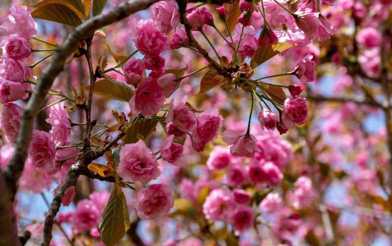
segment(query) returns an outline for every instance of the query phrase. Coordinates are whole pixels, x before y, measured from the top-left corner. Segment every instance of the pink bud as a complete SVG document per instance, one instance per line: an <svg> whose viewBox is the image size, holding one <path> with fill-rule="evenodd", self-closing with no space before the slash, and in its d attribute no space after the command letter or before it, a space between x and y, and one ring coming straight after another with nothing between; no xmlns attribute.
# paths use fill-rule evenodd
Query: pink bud
<svg viewBox="0 0 392 246"><path fill-rule="evenodd" d="M277 125L278 119L277 115L273 112L269 111L261 111L258 116L258 118L260 122L261 126L263 126L268 129L275 129L276 125Z"/></svg>
<svg viewBox="0 0 392 246"><path fill-rule="evenodd" d="M301 124L305 123L307 116L308 111L306 99L302 97L297 97L293 98L289 98L285 100L283 113L286 118L296 124Z"/></svg>
<svg viewBox="0 0 392 246"><path fill-rule="evenodd" d="M221 18L224 18L225 16L225 8L222 4L222 6L218 6L216 9Z"/></svg>
<svg viewBox="0 0 392 246"><path fill-rule="evenodd" d="M249 134L245 134L245 135L239 137L230 148L230 151L232 155L244 157L253 157L256 147L256 140L254 136Z"/></svg>
<svg viewBox="0 0 392 246"><path fill-rule="evenodd" d="M75 186L70 186L72 187L67 188L62 198L61 197L61 202L64 206L68 206L72 201L76 193L76 191Z"/></svg>
<svg viewBox="0 0 392 246"><path fill-rule="evenodd" d="M220 117L215 115L209 114L204 113L199 116L196 121L196 125L192 131L192 144L193 148L197 151L202 151L207 143L211 141L217 135L220 123Z"/></svg>
<svg viewBox="0 0 392 246"><path fill-rule="evenodd" d="M296 97L300 95L302 93L303 89L304 88L300 85L290 85L289 88L288 87L290 93L292 97Z"/></svg>

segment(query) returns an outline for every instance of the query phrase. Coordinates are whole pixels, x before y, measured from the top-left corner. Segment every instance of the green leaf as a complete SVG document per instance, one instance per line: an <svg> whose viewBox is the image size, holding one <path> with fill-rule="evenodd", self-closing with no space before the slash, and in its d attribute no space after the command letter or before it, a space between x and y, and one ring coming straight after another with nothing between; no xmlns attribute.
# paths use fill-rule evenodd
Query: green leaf
<svg viewBox="0 0 392 246"><path fill-rule="evenodd" d="M199 93L201 93L202 94L207 92L213 88L217 86L219 86L229 81L222 75L219 74L214 68L210 68L201 80L200 84L200 88Z"/></svg>
<svg viewBox="0 0 392 246"><path fill-rule="evenodd" d="M126 143L134 143L138 141L140 139L144 140L145 139L154 131L159 120L156 117L152 118L137 117L131 124L126 131L126 135L124 137L123 141Z"/></svg>
<svg viewBox="0 0 392 246"><path fill-rule="evenodd" d="M77 0L46 0L40 2L35 5L32 11L32 15L33 17L47 20L55 22L72 26L76 26L80 25L85 18L83 5Z"/></svg>
<svg viewBox="0 0 392 246"><path fill-rule="evenodd" d="M117 244L125 234L128 229L129 229L130 225L129 217L126 199L124 194L119 185L116 183L113 188L111 195L103 213L103 217L102 222L99 227L102 241L108 246L112 246Z"/></svg>
<svg viewBox="0 0 392 246"><path fill-rule="evenodd" d="M97 94L109 99L114 99L122 101L127 101L127 102L131 99L133 95L133 89L123 82L114 80L109 78L105 78L100 80L96 81L94 88L94 92Z"/></svg>
<svg viewBox="0 0 392 246"><path fill-rule="evenodd" d="M292 46L291 44L287 42L283 42L274 44L271 44L267 41L264 43L262 42L259 46L251 60L251 66L254 68L258 66L278 54L288 49ZM270 38L271 40L270 35L273 35L272 31L268 28L264 28L262 32L260 34L259 40L269 40Z"/></svg>
<svg viewBox="0 0 392 246"><path fill-rule="evenodd" d="M107 0L93 0L93 15L95 16L100 14L103 10L106 4Z"/></svg>

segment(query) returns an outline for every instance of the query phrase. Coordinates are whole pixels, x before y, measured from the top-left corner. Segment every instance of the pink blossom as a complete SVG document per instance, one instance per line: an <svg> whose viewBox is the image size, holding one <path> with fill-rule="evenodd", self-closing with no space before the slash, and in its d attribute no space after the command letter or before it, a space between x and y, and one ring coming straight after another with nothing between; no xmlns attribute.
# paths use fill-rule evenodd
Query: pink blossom
<svg viewBox="0 0 392 246"><path fill-rule="evenodd" d="M164 58L158 55L156 56L150 56L148 55L144 57L144 63L146 68L150 70L151 70L150 77L157 78L161 76L164 72L165 60Z"/></svg>
<svg viewBox="0 0 392 246"><path fill-rule="evenodd" d="M30 90L30 86L26 83L13 82L8 80L5 80L0 77L0 101L3 103L12 102L17 100L24 99L28 96L28 91Z"/></svg>
<svg viewBox="0 0 392 246"><path fill-rule="evenodd" d="M207 219L214 220L223 220L223 221L229 218L229 214L231 210L234 206L235 205L233 199L232 195L228 190L218 189L214 189L214 190L210 192L203 205L203 212Z"/></svg>
<svg viewBox="0 0 392 246"><path fill-rule="evenodd" d="M361 67L367 76L371 77L376 77L380 74L381 70L381 60L380 51L377 47L372 49L368 49L359 55L358 60L361 66Z"/></svg>
<svg viewBox="0 0 392 246"><path fill-rule="evenodd" d="M286 118L290 121L296 124L304 124L306 120L308 112L306 99L302 97L297 97L293 98L289 98L285 100L283 113Z"/></svg>
<svg viewBox="0 0 392 246"><path fill-rule="evenodd" d="M262 201L259 206L262 212L265 213L272 213L277 212L282 208L283 204L282 200L279 194L277 193L269 193Z"/></svg>
<svg viewBox="0 0 392 246"><path fill-rule="evenodd" d="M109 192L105 191L95 191L89 195L89 199L94 203L98 210L100 214L102 214L105 208L110 196Z"/></svg>
<svg viewBox="0 0 392 246"><path fill-rule="evenodd" d="M265 1L264 2L264 6L267 19L268 23L272 28L273 29L278 29L282 27L283 26L285 26L289 28L294 28L295 24L295 20L291 14L289 13L275 2L272 0L267 0Z"/></svg>
<svg viewBox="0 0 392 246"><path fill-rule="evenodd" d="M123 146L120 152L119 175L124 178L131 181L139 181L145 183L159 176L160 172L158 166L158 164L153 155L151 151L145 144L141 139L137 143L131 144L127 144Z"/></svg>
<svg viewBox="0 0 392 246"><path fill-rule="evenodd" d="M238 50L239 54L243 57L252 57L255 53L258 47L258 41L256 37L252 35L243 35L243 37L241 40L240 46Z"/></svg>
<svg viewBox="0 0 392 246"><path fill-rule="evenodd" d="M125 75L126 81L129 84L136 85L142 80L145 67L143 60L131 58L124 64L123 69Z"/></svg>
<svg viewBox="0 0 392 246"><path fill-rule="evenodd" d="M233 195L234 201L238 204L243 204L245 205L250 203L251 199L251 197L249 193L244 190L240 189L236 189L233 191Z"/></svg>
<svg viewBox="0 0 392 246"><path fill-rule="evenodd" d="M184 135L185 133L179 129L171 122L169 122L166 127L167 132L169 135L173 135L177 137L185 136Z"/></svg>
<svg viewBox="0 0 392 246"><path fill-rule="evenodd" d="M173 246L203 246L203 244L201 240L197 238L193 237L188 237L190 238L187 238L183 240L178 243L177 243Z"/></svg>
<svg viewBox="0 0 392 246"><path fill-rule="evenodd" d="M18 61L11 58L3 58L1 59L0 68L0 75L3 79L12 81L17 82L24 82L31 74L31 70Z"/></svg>
<svg viewBox="0 0 392 246"><path fill-rule="evenodd" d="M162 52L166 49L167 43L167 37L163 33L159 31L155 24L150 20L146 21L139 21L136 36L136 46L139 51L146 55L153 57L157 57Z"/></svg>
<svg viewBox="0 0 392 246"><path fill-rule="evenodd" d="M154 4L151 8L152 16L156 24L157 24L159 28L162 32L167 33L171 31L174 27L176 27L179 21L179 15L176 2L172 0L168 0L166 1L161 1Z"/></svg>
<svg viewBox="0 0 392 246"><path fill-rule="evenodd" d="M192 144L193 148L197 151L202 151L207 143L209 142L217 135L220 123L220 117L215 115L204 113L198 117L196 121L196 125L192 131Z"/></svg>
<svg viewBox="0 0 392 246"><path fill-rule="evenodd" d="M271 185L278 185L283 178L283 174L282 173L277 166L270 162L268 162L263 164L258 164L254 163L249 166L248 174L252 182L257 183L267 183Z"/></svg>
<svg viewBox="0 0 392 246"><path fill-rule="evenodd" d="M248 2L247 0L240 0L240 8L241 12L250 11L254 10L253 9L253 5L252 2Z"/></svg>
<svg viewBox="0 0 392 246"><path fill-rule="evenodd" d="M161 158L171 163L173 163L180 157L181 157L183 150L183 146L180 144L174 142L174 135L170 135L163 141L160 150Z"/></svg>
<svg viewBox="0 0 392 246"><path fill-rule="evenodd" d="M74 214L73 223L77 231L82 232L89 230L98 225L99 219L99 211L98 209L92 201L87 199L84 199L77 204L76 210Z"/></svg>
<svg viewBox="0 0 392 246"><path fill-rule="evenodd" d="M144 81L140 83L136 90L134 98L133 98L136 111L141 113L146 116L154 115L154 114L158 113L164 102L165 98L162 89L158 84L156 80L152 78L149 78Z"/></svg>
<svg viewBox="0 0 392 246"><path fill-rule="evenodd" d="M170 113L169 118L177 128L184 132L188 132L192 129L196 122L196 117L189 107L183 104L179 105L177 105L173 107L172 111Z"/></svg>
<svg viewBox="0 0 392 246"><path fill-rule="evenodd" d="M12 58L18 60L25 58L27 58L31 53L31 46L29 42L24 38L19 36L14 35L9 37L8 38L5 45L5 52L7 56L7 57Z"/></svg>
<svg viewBox="0 0 392 246"><path fill-rule="evenodd" d="M29 157L27 160L19 183L21 190L34 192L38 193L42 192L45 188L49 188L51 183L52 183L52 178L49 173L45 170L36 167L33 163Z"/></svg>
<svg viewBox="0 0 392 246"><path fill-rule="evenodd" d="M49 109L48 117L47 121L52 127L50 132L52 136L53 141L57 144L60 145L64 145L68 143L71 132L71 125L69 119L68 113L65 109L63 104L57 104Z"/></svg>
<svg viewBox="0 0 392 246"><path fill-rule="evenodd" d="M253 135L247 134L244 135L239 137L230 148L230 150L231 154L235 156L246 157L253 157L256 147L256 139Z"/></svg>
<svg viewBox="0 0 392 246"><path fill-rule="evenodd" d="M274 112L268 111L261 111L258 115L259 123L260 121L261 126L265 127L267 129L275 129L278 121L278 117L277 116Z"/></svg>
<svg viewBox="0 0 392 246"><path fill-rule="evenodd" d="M165 184L153 184L141 190L137 194L137 202L136 207L137 213L140 218L147 219L153 219L161 217L167 215L173 205L173 195L171 191L169 186Z"/></svg>
<svg viewBox="0 0 392 246"><path fill-rule="evenodd" d="M272 162L280 168L283 168L288 162L291 158L292 154L292 151L289 143L282 139L280 136L273 132L269 131L265 131L257 137L257 145L256 152L254 156L255 160L268 162L268 161Z"/></svg>
<svg viewBox="0 0 392 246"><path fill-rule="evenodd" d="M212 25L213 23L213 17L212 15L206 7L199 7L192 9L192 11L186 15L189 23L192 27L193 30L199 30L205 25Z"/></svg>
<svg viewBox="0 0 392 246"><path fill-rule="evenodd" d="M207 162L207 167L211 170L218 170L223 169L228 166L230 165L231 160L231 156L230 152L227 148L223 148L223 147L218 146L214 148L209 155Z"/></svg>
<svg viewBox="0 0 392 246"><path fill-rule="evenodd" d="M315 58L313 55L309 55L299 62L298 66L297 75L299 79L303 82L311 82L316 80L316 63Z"/></svg>
<svg viewBox="0 0 392 246"><path fill-rule="evenodd" d="M189 42L188 37L186 33L185 28L181 26L182 27L178 27L175 32L172 36L170 40L170 48L173 49L177 49L181 47L186 46Z"/></svg>
<svg viewBox="0 0 392 246"><path fill-rule="evenodd" d="M251 207L245 206L239 206L231 213L230 220L232 225L233 223L234 228L237 233L242 232L252 227L254 218L253 210Z"/></svg>
<svg viewBox="0 0 392 246"><path fill-rule="evenodd" d="M303 208L309 205L314 200L315 196L315 192L312 185L312 181L307 177L306 176L302 176L297 179L297 180L294 185L295 186L293 191L289 194L289 199L291 202L294 208L298 209Z"/></svg>
<svg viewBox="0 0 392 246"><path fill-rule="evenodd" d="M382 37L379 31L376 29L372 27L366 27L368 28L364 28L358 32L356 38L357 42L365 48L373 48L377 47L381 44L382 40Z"/></svg>
<svg viewBox="0 0 392 246"><path fill-rule="evenodd" d="M7 103L3 105L3 108L0 117L0 125L3 130L3 133L8 141L12 143L16 142L17 135L19 130L20 122L23 110L21 107L14 103Z"/></svg>
<svg viewBox="0 0 392 246"><path fill-rule="evenodd" d="M309 11L304 11L306 12L300 12L296 13L296 21L298 26L299 26L309 39L324 40L330 37L332 33L332 29L330 25L325 18L318 13L313 12Z"/></svg>
<svg viewBox="0 0 392 246"><path fill-rule="evenodd" d="M0 24L0 30L3 29L8 35L11 34L17 34L22 37L29 39L34 35L36 34L36 27L35 22L31 15L29 10L25 7L18 6L14 5L9 9L9 13L8 17L4 22Z"/></svg>
<svg viewBox="0 0 392 246"><path fill-rule="evenodd" d="M227 183L233 186L239 186L245 183L247 179L247 174L243 167L239 165L232 165L228 170L226 175L227 177Z"/></svg>
<svg viewBox="0 0 392 246"><path fill-rule="evenodd" d="M44 131L38 130L34 130L31 141L29 151L29 155L31 159L34 166L38 168L44 168L49 171L51 171L54 169L55 147L54 143L51 139L51 135Z"/></svg>
<svg viewBox="0 0 392 246"><path fill-rule="evenodd" d="M5 169L8 165L8 164L12 157L14 152L14 148L13 145L9 144L5 144L0 147L0 171Z"/></svg>

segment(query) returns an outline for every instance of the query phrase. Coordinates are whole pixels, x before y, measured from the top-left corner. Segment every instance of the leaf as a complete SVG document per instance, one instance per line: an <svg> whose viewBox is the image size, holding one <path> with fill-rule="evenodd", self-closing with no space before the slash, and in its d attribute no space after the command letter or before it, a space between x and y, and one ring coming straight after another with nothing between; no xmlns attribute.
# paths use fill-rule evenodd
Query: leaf
<svg viewBox="0 0 392 246"><path fill-rule="evenodd" d="M261 40L262 41L255 53L251 61L251 66L254 68L258 66L278 54L292 47L291 43L285 42L275 43L268 41L272 39L272 35L275 36L269 28L265 28L260 34L259 40Z"/></svg>
<svg viewBox="0 0 392 246"><path fill-rule="evenodd" d="M84 10L85 15L86 17L90 17L91 15L91 1L93 0L83 0Z"/></svg>
<svg viewBox="0 0 392 246"><path fill-rule="evenodd" d="M102 222L99 227L102 241L108 246L112 246L117 244L125 234L128 229L129 229L130 225L128 210L126 199L124 194L119 185L116 183L112 191L111 195L103 213L103 217Z"/></svg>
<svg viewBox="0 0 392 246"><path fill-rule="evenodd" d="M110 166L108 166L96 163L90 163L88 166L88 168L90 171L95 173L102 177L107 177L114 173L113 167L112 169Z"/></svg>
<svg viewBox="0 0 392 246"><path fill-rule="evenodd" d="M117 81L109 78L105 78L100 80L96 81L94 88L94 92L100 95L109 99L114 99L127 102L131 99L133 95L133 91L131 87L120 81Z"/></svg>
<svg viewBox="0 0 392 246"><path fill-rule="evenodd" d="M262 82L260 83L263 90L265 92L276 102L282 105L283 104L286 97L283 87L281 87L269 85L266 83Z"/></svg>
<svg viewBox="0 0 392 246"><path fill-rule="evenodd" d="M230 33L233 31L235 26L238 22L238 20L241 14L240 7L240 1L238 0L234 0L233 4L230 5L228 12L228 16L226 20L227 24L227 27Z"/></svg>
<svg viewBox="0 0 392 246"><path fill-rule="evenodd" d="M275 102L278 102L279 104L283 104L286 97L284 91L282 87L270 86L269 87L265 89L265 90Z"/></svg>
<svg viewBox="0 0 392 246"><path fill-rule="evenodd" d="M201 80L200 84L200 88L199 93L202 94L207 92L213 88L220 85L221 85L228 81L227 80L223 75L218 74L218 73L214 68L210 68Z"/></svg>
<svg viewBox="0 0 392 246"><path fill-rule="evenodd" d="M79 0L45 0L40 2L35 5L32 11L32 15L33 17L47 20L55 22L72 26L76 26L81 24L84 18L85 20L84 9Z"/></svg>
<svg viewBox="0 0 392 246"><path fill-rule="evenodd" d="M154 131L158 122L158 118L151 118L137 117L132 123L126 131L126 134L123 140L126 143L134 143L138 141L140 139L144 140L145 139Z"/></svg>
<svg viewBox="0 0 392 246"><path fill-rule="evenodd" d="M93 0L93 15L95 16L101 13L103 10L106 4L107 0Z"/></svg>

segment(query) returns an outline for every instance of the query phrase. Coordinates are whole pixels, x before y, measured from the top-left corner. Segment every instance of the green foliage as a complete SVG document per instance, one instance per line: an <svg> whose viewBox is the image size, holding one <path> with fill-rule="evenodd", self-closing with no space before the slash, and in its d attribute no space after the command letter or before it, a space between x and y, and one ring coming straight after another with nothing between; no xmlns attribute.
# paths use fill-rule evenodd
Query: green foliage
<svg viewBox="0 0 392 246"><path fill-rule="evenodd" d="M119 185L116 183L113 188L112 192L103 214L103 218L100 227L101 238L105 245L109 246L116 245L121 239L129 228L130 224L128 210L125 196Z"/></svg>

